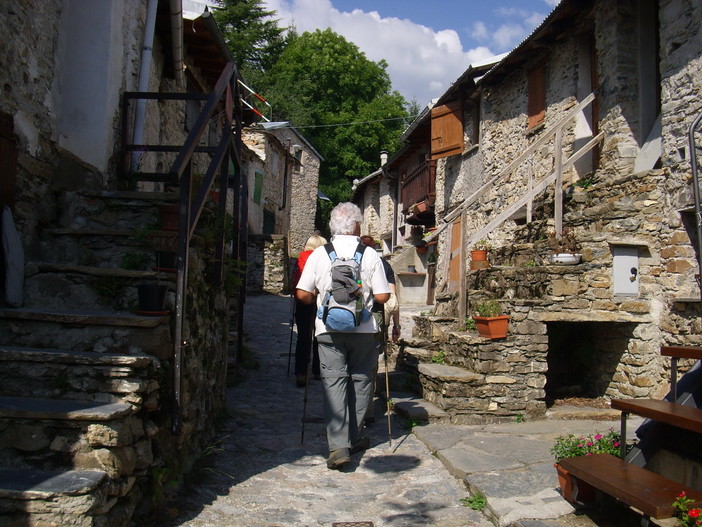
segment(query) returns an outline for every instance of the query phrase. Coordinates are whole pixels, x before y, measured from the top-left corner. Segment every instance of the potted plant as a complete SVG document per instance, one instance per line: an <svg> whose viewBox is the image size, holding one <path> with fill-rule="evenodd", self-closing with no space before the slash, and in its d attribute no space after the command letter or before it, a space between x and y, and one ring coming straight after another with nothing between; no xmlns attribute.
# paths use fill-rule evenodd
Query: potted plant
<svg viewBox="0 0 702 527"><path fill-rule="evenodd" d="M483 269L490 267L487 259L487 255L491 247L487 240L481 239L472 246L471 254L470 270Z"/></svg>
<svg viewBox="0 0 702 527"><path fill-rule="evenodd" d="M496 339L504 338L507 336L509 316L503 314L501 303L493 299L476 303L474 307L476 314L472 317L475 322L476 328L480 336L487 338Z"/></svg>
<svg viewBox="0 0 702 527"><path fill-rule="evenodd" d="M549 234L548 240L552 253L548 257L550 264L574 265L580 262L582 255L580 252L581 247L572 230L568 228L563 228L560 236L554 231Z"/></svg>
<svg viewBox="0 0 702 527"><path fill-rule="evenodd" d="M572 476L569 472L560 466L560 462L566 458L591 455L598 453L606 453L619 457L621 441L620 434L611 428L606 434L599 433L577 436L571 433L564 435L557 436L554 444L550 451L553 455L555 460L554 466L557 470L562 494L565 499L573 503L585 503L594 501L595 489L590 485Z"/></svg>

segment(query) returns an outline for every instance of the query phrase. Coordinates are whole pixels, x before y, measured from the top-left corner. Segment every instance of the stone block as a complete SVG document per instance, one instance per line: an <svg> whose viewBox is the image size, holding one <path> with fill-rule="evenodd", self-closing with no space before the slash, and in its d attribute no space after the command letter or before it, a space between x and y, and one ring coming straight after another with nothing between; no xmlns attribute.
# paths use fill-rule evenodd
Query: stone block
<svg viewBox="0 0 702 527"><path fill-rule="evenodd" d="M517 380L511 377L503 376L491 376L487 375L484 381L490 384L513 384L517 382Z"/></svg>
<svg viewBox="0 0 702 527"><path fill-rule="evenodd" d="M580 285L577 280L553 280L549 286L549 294L553 296L563 297L568 296L574 296L578 294Z"/></svg>

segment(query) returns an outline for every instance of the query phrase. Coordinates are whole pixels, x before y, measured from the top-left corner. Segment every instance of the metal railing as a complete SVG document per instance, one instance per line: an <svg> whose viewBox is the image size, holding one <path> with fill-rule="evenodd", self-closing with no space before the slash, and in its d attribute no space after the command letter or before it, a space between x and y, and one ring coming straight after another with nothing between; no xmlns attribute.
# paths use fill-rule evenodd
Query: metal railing
<svg viewBox="0 0 702 527"><path fill-rule="evenodd" d="M688 133L689 153L693 183L693 191L696 222L696 232L698 271L699 275L702 276L702 216L699 184L696 143L694 135L697 128L702 119L702 113L700 113L691 124ZM700 296L702 301L702 280L700 280L698 285L700 285Z"/></svg>
<svg viewBox="0 0 702 527"><path fill-rule="evenodd" d="M217 219L221 222L216 231L213 280L215 286L222 286L225 247L227 188L235 188L233 219L235 237L232 257L245 261L246 232L236 231L247 222L240 220L240 215L246 211L245 203L240 205L239 201L246 196L246 180L240 175L242 112L236 66L232 63L227 63L211 94L198 94L125 92L123 100L123 137L128 137L127 118L129 101L141 99L164 100L205 100L204 104L183 145L149 145L123 144L125 173L129 173L128 160L132 152L171 152L178 153L168 173L140 173L130 176L142 181L161 181L179 186L179 214L178 241L176 257L176 283L174 349L174 378L172 424L172 433L180 433L182 429L182 380L183 348L187 343L183 341L183 330L185 313L190 242L195 231L210 190L216 178L219 191L218 212ZM201 141L214 114L223 110L223 119L221 136L216 147L202 146ZM211 156L209 164L198 187L192 186L192 167L193 155L199 152L205 153ZM240 312L238 333L242 335L243 315L243 298L240 294ZM230 161L234 164L234 173L230 181L229 169Z"/></svg>

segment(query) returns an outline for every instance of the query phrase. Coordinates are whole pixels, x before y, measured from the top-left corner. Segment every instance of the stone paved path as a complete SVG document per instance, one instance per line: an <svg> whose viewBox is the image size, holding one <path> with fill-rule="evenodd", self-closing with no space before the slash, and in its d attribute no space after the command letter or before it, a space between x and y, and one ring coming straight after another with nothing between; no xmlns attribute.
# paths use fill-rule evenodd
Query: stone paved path
<svg viewBox="0 0 702 527"><path fill-rule="evenodd" d="M261 366L257 371L249 371L244 381L227 391L227 407L229 416L223 426L219 442L214 443L202 466L189 476L190 485L170 511L178 517L162 525L189 527L264 527L351 526L356 522L372 522L374 527L393 526L488 527L492 525L481 513L464 506L460 500L469 496L464 484L451 475L417 438L406 430L393 417L392 436L393 449L389 448L387 426L382 407L376 409L376 422L370 430L371 450L352 456L352 464L345 472L331 471L326 466L327 449L323 423L306 423L303 444L301 440L304 390L295 386L293 375L287 376L289 340L290 298L280 296L262 295L248 297L245 307L246 344ZM307 417L322 418L321 383L313 380L309 385Z"/></svg>

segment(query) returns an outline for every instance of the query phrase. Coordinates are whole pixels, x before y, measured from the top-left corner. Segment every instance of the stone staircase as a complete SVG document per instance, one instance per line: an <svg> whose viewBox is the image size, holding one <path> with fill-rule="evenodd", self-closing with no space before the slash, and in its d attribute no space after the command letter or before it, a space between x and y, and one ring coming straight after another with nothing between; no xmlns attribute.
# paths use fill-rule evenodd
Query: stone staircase
<svg viewBox="0 0 702 527"><path fill-rule="evenodd" d="M545 239L533 232L521 239L538 238L537 242L515 244L495 253L491 259L492 268L467 271L468 303L487 298L496 298L509 308L510 328L507 338L494 340L481 337L474 331L466 331L464 322L443 314L456 310L449 305L457 300L450 295L438 296L434 315L418 314L413 315L413 335L390 347L393 369L388 373L396 410L408 419L418 422L442 422L465 425L510 422L539 418L571 419L576 418L601 419L617 419L619 413L608 408L586 407L547 408L544 400L545 376L547 369L548 337L542 328L532 322L528 314L534 309L547 309L553 302L549 295L558 294L557 284L569 282L573 267L545 265L541 255L547 252ZM581 264L580 269L587 269L590 264Z"/></svg>
<svg viewBox="0 0 702 527"><path fill-rule="evenodd" d="M59 223L43 230L35 254L26 265L23 307L0 307L0 522L4 526L119 526L128 524L142 497L151 471L162 463L154 441L159 426L163 387L171 382L167 375L173 348L170 316L141 316L134 314L137 280L158 279L173 286L174 275L154 272L153 251L134 233L158 225L157 204L173 199L175 195L120 192L73 192L62 195ZM139 255L144 270L122 269L129 255Z"/></svg>

